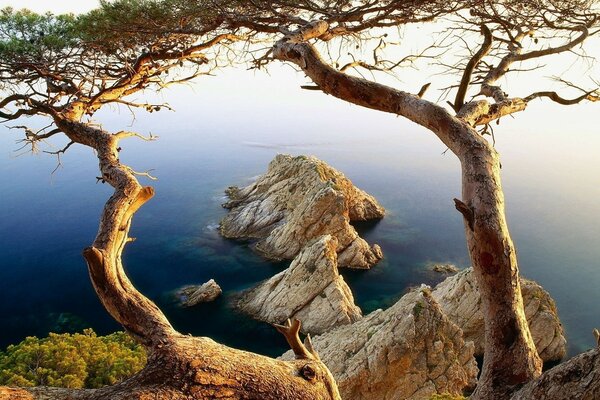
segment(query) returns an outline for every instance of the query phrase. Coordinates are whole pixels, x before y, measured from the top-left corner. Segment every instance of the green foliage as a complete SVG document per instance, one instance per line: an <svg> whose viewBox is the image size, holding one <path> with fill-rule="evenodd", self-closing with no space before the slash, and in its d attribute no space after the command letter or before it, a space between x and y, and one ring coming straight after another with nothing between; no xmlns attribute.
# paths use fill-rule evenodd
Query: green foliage
<svg viewBox="0 0 600 400"><path fill-rule="evenodd" d="M464 400L468 399L462 396L456 396L448 394L435 394L428 400Z"/></svg>
<svg viewBox="0 0 600 400"><path fill-rule="evenodd" d="M39 60L44 53L56 53L70 46L74 45L77 34L75 27L76 18L71 14L55 16L49 13L43 15L37 14L26 9L16 11L10 7L0 10L0 59L15 58L23 63L32 60Z"/></svg>
<svg viewBox="0 0 600 400"><path fill-rule="evenodd" d="M95 388L116 383L132 375L144 367L146 360L145 350L122 331L107 336L99 337L91 329L87 329L81 334L51 334L45 338L29 337L17 345L10 345L5 352L0 352L0 385L27 386L36 386L40 385L73 388Z"/></svg>
<svg viewBox="0 0 600 400"><path fill-rule="evenodd" d="M424 307L424 304L421 302L419 301L414 305L413 310L413 315L416 317L414 318L418 318L420 314Z"/></svg>
<svg viewBox="0 0 600 400"><path fill-rule="evenodd" d="M210 1L202 0L195 1L181 0L116 0L110 1L102 0L99 8L79 17L78 22L78 30L82 33L82 37L86 42L91 43L107 52L112 52L118 49L147 47L148 51L160 43L164 48L166 43L185 45L197 39L192 35L200 35L213 29L220 24L219 11Z"/></svg>

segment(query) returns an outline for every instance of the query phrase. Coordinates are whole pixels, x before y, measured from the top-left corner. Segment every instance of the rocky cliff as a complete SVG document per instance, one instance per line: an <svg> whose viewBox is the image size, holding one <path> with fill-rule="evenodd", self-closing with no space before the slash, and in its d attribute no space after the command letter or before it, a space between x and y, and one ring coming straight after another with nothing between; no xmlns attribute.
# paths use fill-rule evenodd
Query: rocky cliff
<svg viewBox="0 0 600 400"><path fill-rule="evenodd" d="M465 340L474 342L476 355L482 355L484 348L484 322L481 307L481 300L472 268L468 268L442 282L434 289L432 294L446 315L463 330ZM566 353L566 342L563 329L559 319L554 301L546 291L536 282L521 278L521 286L527 320L540 357L545 361L554 361L562 359Z"/></svg>
<svg viewBox="0 0 600 400"><path fill-rule="evenodd" d="M357 188L341 173L314 157L281 155L277 155L269 165L267 173L258 178L256 182L244 188L230 187L227 192L230 200L223 206L231 210L221 222L220 233L227 238L258 239L255 248L266 257L274 259L293 259L310 240L329 233L337 239L338 262L340 267L369 268L382 258L381 249L376 245L371 246L360 237L350 222L377 219L384 217L384 210L373 197Z"/></svg>
<svg viewBox="0 0 600 400"><path fill-rule="evenodd" d="M477 373L473 344L463 342L461 330L445 316L431 295L429 287L423 286L410 292L385 311L377 310L355 323L337 328L313 339L313 343L321 358L336 378L342 398L356 400L428 399L434 393L461 394L464 388L475 384ZM289 351L281 357L290 360L293 356Z"/></svg>
<svg viewBox="0 0 600 400"><path fill-rule="evenodd" d="M361 310L356 306L351 292L337 268L337 240L330 235L326 235L316 239L305 247L292 262L288 269L263 282L256 287L242 294L237 304L237 308L260 320L279 324L289 318L295 318L302 321L302 331L306 333L319 334L327 331L337 326L349 324L356 321L362 317Z"/></svg>

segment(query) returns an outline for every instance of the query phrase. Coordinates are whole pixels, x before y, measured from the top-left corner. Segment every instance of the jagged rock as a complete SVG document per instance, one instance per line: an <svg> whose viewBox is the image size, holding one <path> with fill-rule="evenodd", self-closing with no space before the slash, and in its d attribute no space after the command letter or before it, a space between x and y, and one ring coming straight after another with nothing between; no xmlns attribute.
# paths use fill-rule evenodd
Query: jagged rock
<svg viewBox="0 0 600 400"><path fill-rule="evenodd" d="M545 372L537 379L525 385L512 396L510 400L528 400L532 399L541 400L595 400L600 399L600 349L596 348L576 356L564 362Z"/></svg>
<svg viewBox="0 0 600 400"><path fill-rule="evenodd" d="M474 342L476 355L483 355L484 347L484 323L480 296L472 268L468 268L453 276L446 279L433 289L433 295L449 318L463 330L465 340ZM563 329L559 319L554 301L550 296L540 285L533 281L521 278L521 286L527 320L540 357L545 361L554 361L562 359L566 353L566 342Z"/></svg>
<svg viewBox="0 0 600 400"><path fill-rule="evenodd" d="M446 274L452 274L456 273L460 271L459 268L452 264L432 264L431 269L435 272Z"/></svg>
<svg viewBox="0 0 600 400"><path fill-rule="evenodd" d="M382 258L382 252L378 245L371 246L359 236L355 229L350 225L350 221L363 221L382 218L385 211L372 196L357 188L341 173L314 157L281 155L277 155L269 165L267 173L258 178L256 182L244 188L230 187L226 192L230 200L223 206L231 210L221 222L220 231L222 235L229 238L250 239L260 239L254 248L268 258L277 259L293 259L310 240L325 234L331 234L337 239L338 245L337 249L339 266L346 266L354 268L369 268Z"/></svg>
<svg viewBox="0 0 600 400"><path fill-rule="evenodd" d="M194 306L200 303L213 301L223 293L219 285L212 278L209 281L199 286L197 285L191 285L183 287L176 292L176 295L181 305L188 307Z"/></svg>
<svg viewBox="0 0 600 400"><path fill-rule="evenodd" d="M351 325L340 327L314 338L313 345L336 379L343 399L358 400L387 399L393 400L408 399L428 399L434 393L462 394L464 388L474 386L478 370L473 355L473 343L463 341L461 330L445 316L430 293L430 288L423 286L410 292L386 311L378 310ZM293 354L289 351L281 357L292 360Z"/></svg>
<svg viewBox="0 0 600 400"><path fill-rule="evenodd" d="M289 318L296 318L302 321L302 331L306 333L320 334L337 326L353 323L362 317L361 309L355 306L352 293L337 269L336 239L329 235L325 235L315 240L304 248L292 262L289 268L260 284L256 287L244 293L237 303L238 308L258 319L272 323L281 323Z"/></svg>

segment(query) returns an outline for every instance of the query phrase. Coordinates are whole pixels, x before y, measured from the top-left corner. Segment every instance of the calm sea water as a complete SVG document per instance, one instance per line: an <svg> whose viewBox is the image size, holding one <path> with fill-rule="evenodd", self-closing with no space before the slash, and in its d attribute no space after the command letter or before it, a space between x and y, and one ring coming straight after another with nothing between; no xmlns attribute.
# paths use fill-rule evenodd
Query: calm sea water
<svg viewBox="0 0 600 400"><path fill-rule="evenodd" d="M209 336L227 345L277 356L286 348L284 340L269 326L233 312L228 304L232 296L287 267L287 263L270 263L253 254L247 244L220 238L216 227L226 211L221 207L225 187L246 184L265 171L268 163L277 153L314 154L345 173L358 186L374 195L388 211L383 221L358 227L368 242L380 244L386 257L370 271L342 271L364 313L393 304L410 286L437 283L443 278L426 270L430 262L450 262L462 267L469 266L461 216L454 210L452 199L460 196L459 163L429 133L398 118L351 106L319 94L300 92L296 87L303 80L293 77L289 81L259 77L237 81L209 79L193 92L182 90L165 96L179 112L138 116L132 128L129 114L108 111L97 117L110 129L134 129L159 135L159 142L146 143L131 139L123 143L122 160L137 170L153 169L159 180L153 183L157 196L136 214L131 235L138 239L125 250L125 265L134 284L161 307L180 332ZM99 212L111 191L106 185L96 184L97 166L93 152L77 146L63 158L63 168L52 174L56 161L48 155L15 157L17 132L0 127L0 327L0 348L29 336L91 328L103 334L120 329L100 305L91 286L80 251L94 240ZM530 114L496 130L497 145L502 155L509 225L517 247L523 275L541 282L556 300L568 337L570 355L593 346L592 328L600 325L598 307L600 280L600 156L600 133L582 123L559 124L546 121L551 116L559 121L568 116L565 110L534 108ZM187 310L176 306L171 292L183 285L203 282L214 277L226 294L215 302Z"/></svg>

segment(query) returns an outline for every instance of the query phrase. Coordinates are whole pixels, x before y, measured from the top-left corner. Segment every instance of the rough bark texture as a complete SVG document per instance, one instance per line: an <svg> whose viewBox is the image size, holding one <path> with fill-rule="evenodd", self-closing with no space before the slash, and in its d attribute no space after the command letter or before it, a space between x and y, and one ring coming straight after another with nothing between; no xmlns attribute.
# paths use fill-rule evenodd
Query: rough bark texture
<svg viewBox="0 0 600 400"><path fill-rule="evenodd" d="M330 234L337 239L338 262L340 267L369 268L383 257L378 245L369 246L358 234L349 222L379 219L384 216L384 210L374 198L356 187L341 173L314 157L281 155L277 155L270 164L267 173L259 178L256 182L242 189L231 188L227 191L230 199L224 206L232 210L221 222L220 232L227 238L260 239L254 247L262 254L271 259L293 259L308 242L321 235Z"/></svg>
<svg viewBox="0 0 600 400"><path fill-rule="evenodd" d="M302 329L304 333L317 334L325 332L337 326L349 324L358 320L362 317L362 312L354 303L352 292L337 269L336 239L329 234L316 239L305 247L293 261L288 269L263 282L256 287L242 294L241 298L237 302L237 307L242 311L249 314L258 319L278 324L288 319L294 318L302 321Z"/></svg>
<svg viewBox="0 0 600 400"><path fill-rule="evenodd" d="M465 341L472 341L475 345L475 354L479 356L484 355L485 334L484 319L481 307L481 298L472 268L468 268L445 280L434 288L432 294L446 315L463 330ZM521 278L521 283L526 317L538 352L543 361L559 361L566 355L566 341L563 328L558 317L556 306L552 298L540 285L535 282Z"/></svg>
<svg viewBox="0 0 600 400"><path fill-rule="evenodd" d="M424 286L408 293L389 309L375 311L354 324L337 328L313 339L314 347L336 378L342 398L350 400L363 400L384 399L388 400L427 399L434 393L462 394L463 389L474 386L478 370L473 355L473 344L463 342L461 330L446 317L430 294L430 289ZM282 358L291 359L292 355L289 351Z"/></svg>
<svg viewBox="0 0 600 400"><path fill-rule="evenodd" d="M152 187L141 187L130 168L119 162L119 139L131 135L127 133L111 134L101 129L78 122L83 111L78 108L55 116L55 123L72 141L94 148L100 164L101 179L116 189L107 202L100 218L99 230L94 243L83 251L93 285L102 303L110 314L134 337L145 346L148 352L147 366L133 377L119 384L96 390L76 390L32 389L28 391L34 399L48 399L48 392L54 399L170 399L212 399L319 400L340 399L335 382L327 369L315 353L307 352L295 331L283 330L289 343L297 352L295 361L285 362L227 347L208 339L183 336L176 332L157 306L135 289L124 272L121 256L125 246L130 241L128 234L133 215L154 193ZM10 396L25 396L24 391L14 391Z"/></svg>
<svg viewBox="0 0 600 400"><path fill-rule="evenodd" d="M296 64L314 81L323 92L361 106L400 115L432 131L460 159L462 170L462 200L456 200L456 207L464 216L468 249L482 296L482 306L485 322L485 355L482 373L473 399L507 399L516 386L529 381L540 375L542 363L538 355L526 321L521 292L516 252L507 227L504 208L504 197L501 185L499 156L495 149L464 119L453 116L442 107L414 95L380 84L344 74L324 62L313 45L308 40L326 34L329 27L326 22L320 21L308 25L278 41L274 47L273 54L275 58Z"/></svg>
<svg viewBox="0 0 600 400"><path fill-rule="evenodd" d="M340 399L335 388L331 386L331 379L327 370L320 361L303 359L285 362L226 347L206 338L196 338L177 335L171 338L170 342L153 352L146 368L133 377L119 384L94 390L78 390L41 388L23 389L31 394L29 398L38 400L49 398L56 400L80 399L93 400L146 400L150 399L165 400L191 399L266 400L292 399L297 400L317 400Z"/></svg>

